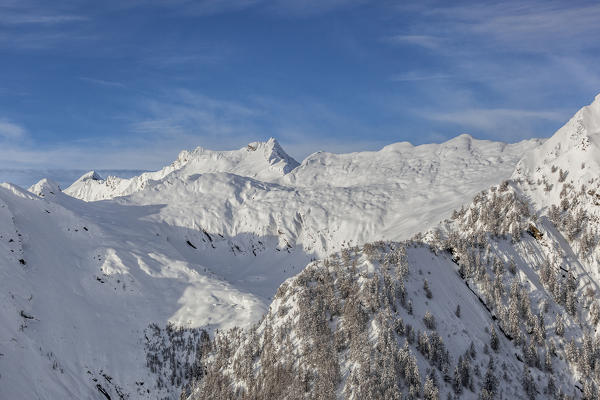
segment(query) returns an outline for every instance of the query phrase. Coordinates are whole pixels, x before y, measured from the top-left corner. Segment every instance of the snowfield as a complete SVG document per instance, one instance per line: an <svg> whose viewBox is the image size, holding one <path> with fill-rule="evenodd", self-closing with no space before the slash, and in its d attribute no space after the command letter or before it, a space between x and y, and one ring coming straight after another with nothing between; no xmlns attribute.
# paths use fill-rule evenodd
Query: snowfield
<svg viewBox="0 0 600 400"><path fill-rule="evenodd" d="M168 167L127 179L87 173L63 191L53 181L43 180L26 190L8 183L0 184L0 399L95 398L99 399L178 398L183 388L191 398L204 398L208 392L237 397L228 387L250 390L254 377L226 365L230 362L252 366L259 379L269 382L259 371L274 371L267 361L284 349L318 370L322 361L307 359L301 349L313 340L304 328L323 317L328 327L320 333L322 340L341 340L340 347L313 347L314 351L331 351L339 372L338 376L306 376L307 395L363 399L365 387L355 384L369 374L360 368L368 359L346 349L361 343L372 350L384 345L400 349L393 368L413 368L412 373L398 372L397 390L427 396L434 384L439 394L476 398L484 384L490 354L494 354L499 380L497 398L531 397L529 386L521 386L523 362L529 366L528 345L538 343L542 364L546 348L528 336L540 331L556 342L555 385L571 395L593 390L581 381L586 371L572 365L568 339L579 345L594 326L594 295L600 282L597 248L600 160L600 100L599 96L547 141L534 139L513 144L485 141L462 135L444 143L417 146L397 142L378 151L346 154L315 153L298 164L274 139L232 151L186 150ZM411 333L393 328L400 318L420 332L433 331L423 319L428 310L435 316L437 331L445 343L444 363L412 341L402 348ZM452 370L473 341L478 356L471 359L472 381L456 390ZM227 353L218 342L201 351L194 343L201 328L214 337L229 338L238 350ZM192 382L201 375L183 372L180 366L192 353L210 373L204 381ZM354 290L369 310L346 312L345 283L355 282ZM306 314L300 299L318 301L326 293L332 305L327 314ZM394 272L394 284L405 288L404 302L377 286ZM270 343L267 327L277 328L295 326L278 334L282 341L269 353L256 343ZM538 397L543 395L548 373L533 363L529 373L537 383ZM510 293L520 298L522 325L506 322L515 306ZM187 340L174 345L172 327L161 331L169 323L186 329ZM492 325L498 331L500 351L486 349ZM564 273L555 292L546 264ZM364 313L365 325L348 327L353 312ZM557 315L564 314L565 335L555 334ZM427 370L436 370L437 380L426 383ZM388 387L368 389L386 398ZM295 317L314 321L296 328ZM430 299L423 286L425 278L434 294ZM160 353L169 344L178 351ZM416 383L412 359L420 372ZM296 391L303 386L289 377ZM294 289L285 296L279 286ZM353 341L352 334L361 334L361 341ZM395 273L403 264L409 272ZM460 303L462 318L454 312ZM291 364L288 371L303 372ZM545 315L541 322L530 316Z"/></svg>

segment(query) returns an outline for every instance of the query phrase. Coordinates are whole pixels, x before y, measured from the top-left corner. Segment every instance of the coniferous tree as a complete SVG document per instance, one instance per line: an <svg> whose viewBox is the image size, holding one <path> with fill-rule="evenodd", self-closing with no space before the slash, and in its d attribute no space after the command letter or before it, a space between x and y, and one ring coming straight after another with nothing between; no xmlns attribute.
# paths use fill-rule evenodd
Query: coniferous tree
<svg viewBox="0 0 600 400"><path fill-rule="evenodd" d="M556 317L555 328L555 332L558 336L562 337L564 334L565 327L564 326L563 318L561 314L557 314Z"/></svg>
<svg viewBox="0 0 600 400"><path fill-rule="evenodd" d="M475 359L476 357L476 352L475 347L473 341L471 341L470 344L468 351L468 353L471 359Z"/></svg>
<svg viewBox="0 0 600 400"><path fill-rule="evenodd" d="M458 365L455 367L454 372L452 384L452 386L454 393L458 395L462 392L463 382L462 376L461 373L461 368L459 368L460 365L462 361L462 356L460 356L458 361Z"/></svg>
<svg viewBox="0 0 600 400"><path fill-rule="evenodd" d="M550 375L545 391L545 393L549 399L551 399L555 398L557 394L557 390L556 385L554 379L552 375Z"/></svg>
<svg viewBox="0 0 600 400"><path fill-rule="evenodd" d="M499 346L499 339L496 332L495 328L492 324L491 329L490 346L494 352L498 352Z"/></svg>
<svg viewBox="0 0 600 400"><path fill-rule="evenodd" d="M528 398L532 400L535 399L537 390L535 384L533 377L531 375L529 368L526 366L524 366L522 380L522 386Z"/></svg>
<svg viewBox="0 0 600 400"><path fill-rule="evenodd" d="M516 264L514 260L515 259L511 257L510 261L509 262L508 268L509 272L513 275L515 275L517 270Z"/></svg>
<svg viewBox="0 0 600 400"><path fill-rule="evenodd" d="M425 325L428 329L434 330L436 328L436 324L435 317L428 311L424 314L423 321Z"/></svg>
<svg viewBox="0 0 600 400"><path fill-rule="evenodd" d="M533 340L530 340L528 345L526 348L524 344L524 352L527 363L530 366L539 368L540 364L539 357L537 350L537 346Z"/></svg>
<svg viewBox="0 0 600 400"><path fill-rule="evenodd" d="M490 357L487 368L486 373L483 379L483 384L480 399L490 400L495 398L498 388L498 380L495 374L495 368L494 361L493 357Z"/></svg>
<svg viewBox="0 0 600 400"><path fill-rule="evenodd" d="M439 392L438 388L435 383L430 376L426 376L425 382L423 390L423 396L425 400L439 400Z"/></svg>
<svg viewBox="0 0 600 400"><path fill-rule="evenodd" d="M425 279L424 281L423 288L425 292L427 298L430 299L433 297L428 281Z"/></svg>
<svg viewBox="0 0 600 400"><path fill-rule="evenodd" d="M598 398L597 388L594 382L590 379L586 379L585 381L584 379L583 398L585 400L594 400Z"/></svg>
<svg viewBox="0 0 600 400"><path fill-rule="evenodd" d="M547 346L545 350L544 368L546 371L552 373L553 369L552 364L552 357L550 351L550 350Z"/></svg>
<svg viewBox="0 0 600 400"><path fill-rule="evenodd" d="M600 320L600 306L599 306L597 301L595 299L590 306L590 318L593 326L596 326Z"/></svg>

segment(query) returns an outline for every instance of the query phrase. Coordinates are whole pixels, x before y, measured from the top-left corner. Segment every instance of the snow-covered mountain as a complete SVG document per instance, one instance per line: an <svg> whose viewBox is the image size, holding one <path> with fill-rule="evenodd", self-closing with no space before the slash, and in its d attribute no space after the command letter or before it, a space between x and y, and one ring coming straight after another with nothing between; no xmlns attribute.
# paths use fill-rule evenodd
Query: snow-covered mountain
<svg viewBox="0 0 600 400"><path fill-rule="evenodd" d="M61 187L66 188L86 172L85 170L63 169L43 169L21 168L0 168L0 182L10 182L22 187L28 187L44 178L53 180L58 183ZM145 170L108 170L102 169L97 171L101 175L112 175L127 178L141 174Z"/></svg>
<svg viewBox="0 0 600 400"><path fill-rule="evenodd" d="M588 190L596 191L600 174L600 94L591 104L582 108L561 128L548 140L542 145L532 150L519 162L512 179L524 180L525 186L537 207L543 208L553 204L558 204L564 196L563 190L568 191L572 189L580 190L583 184Z"/></svg>
<svg viewBox="0 0 600 400"><path fill-rule="evenodd" d="M600 113L598 97L547 141L533 140L512 144L476 140L465 134L445 143L416 146L399 142L376 152L344 154L315 153L297 164L274 139L233 151L217 152L201 149L181 153L175 162L161 170L129 179L103 178L91 171L64 191L51 180L42 180L27 191L8 183L0 188L0 398L178 398L183 387L190 398L398 398L398 394L435 398L434 393L465 398L518 398L547 395L547 385L577 397L593 394L595 381L582 378L600 370L600 347L593 334L600 310L594 296L599 282L595 202L598 150L594 148Z"/></svg>
<svg viewBox="0 0 600 400"><path fill-rule="evenodd" d="M387 146L380 151L347 154L315 153L299 164L289 157L273 138L265 143L253 143L242 149L228 152L213 152L199 148L191 152L182 152L175 162L162 170L125 180L109 177L103 181L91 171L64 191L69 195L88 201L130 195L116 200L124 204L149 205L164 204L155 219L190 229L201 229L232 238L242 236L278 238L280 247L300 247L307 253L323 256L347 243L361 243L382 239L403 239L436 223L479 191L498 181L509 177L522 154L538 145L541 140L531 140L513 144L476 140L466 134L444 143L418 146L402 143Z"/></svg>
<svg viewBox="0 0 600 400"><path fill-rule="evenodd" d="M276 140L272 138L266 142L254 142L239 150L229 151L212 151L199 147L192 151L182 151L173 163L156 172L148 172L132 178L126 179L110 176L105 181L94 170L85 174L65 190L68 195L87 201L92 201L112 198L131 194L141 190L154 181L159 181L175 171L179 177L210 173L214 172L236 174L263 181L273 181L288 173L298 166L298 162L288 155L284 151Z"/></svg>

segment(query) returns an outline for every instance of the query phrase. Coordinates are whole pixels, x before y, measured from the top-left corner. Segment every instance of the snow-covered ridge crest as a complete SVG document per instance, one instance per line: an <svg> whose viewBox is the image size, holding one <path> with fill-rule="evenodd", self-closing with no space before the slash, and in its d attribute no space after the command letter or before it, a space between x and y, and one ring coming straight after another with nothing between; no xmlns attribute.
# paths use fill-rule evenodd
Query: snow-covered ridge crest
<svg viewBox="0 0 600 400"><path fill-rule="evenodd" d="M299 186L314 186L361 187L381 184L419 187L425 183L436 184L456 179L467 182L474 182L494 170L493 165L502 170L506 168L512 169L515 162L527 151L543 143L542 139L532 139L510 144L502 142L476 139L467 134L462 134L442 143L423 144L416 146L408 142L401 142L388 145L377 151L367 151L342 154L323 152L314 153L305 159L299 167L282 179L284 183ZM489 180L490 184L496 180Z"/></svg>
<svg viewBox="0 0 600 400"><path fill-rule="evenodd" d="M248 177L265 181L273 181L290 172L300 164L287 154L274 138L270 138L267 142L253 142L238 150L226 151L214 151L199 147L191 151L183 150L174 162L158 171L144 173L136 177L125 179L113 176L102 179L94 170L85 174L64 191L68 195L87 201L93 201L107 199L131 194L143 189L154 181L158 181L175 172L181 177L214 172L224 172Z"/></svg>
<svg viewBox="0 0 600 400"><path fill-rule="evenodd" d="M509 177L522 154L542 143L538 138L511 144L476 139L464 134L443 143L414 146L407 142L392 144L380 150L340 154L317 152L306 158L301 165L287 155L274 138L264 142L254 142L241 149L232 151L213 151L202 148L182 152L174 163L157 172L146 173L131 179L109 177L105 180L95 180L92 172L64 191L69 195L86 201L119 198L119 204L160 206L150 218L181 228L196 230L200 227L210 233L230 238L246 237L276 238L281 248L295 247L322 257L348 243L363 243L380 239L397 240L405 239L447 217L450 211L469 201L478 191Z"/></svg>
<svg viewBox="0 0 600 400"><path fill-rule="evenodd" d="M582 108L542 146L532 151L521 160L517 168L517 172L524 174L529 173L541 166L560 161L577 161L572 159L574 155L581 156L600 151L600 96L599 94L591 104ZM584 157L590 158L594 161L593 157Z"/></svg>
<svg viewBox="0 0 600 400"><path fill-rule="evenodd" d="M578 190L584 185L591 190L595 190L598 185L597 179L600 174L600 94L591 104L582 108L562 127L549 139L542 145L525 154L517 165L512 179L521 180L533 201L541 208L559 203L571 189Z"/></svg>
<svg viewBox="0 0 600 400"><path fill-rule="evenodd" d="M49 195L55 195L63 191L62 190L59 185L59 184L49 179L45 178L28 188L28 191L33 193L41 197L45 197Z"/></svg>
<svg viewBox="0 0 600 400"><path fill-rule="evenodd" d="M209 173L226 173L291 187L309 187L322 186L343 188L379 185L394 185L398 188L434 183L439 184L458 179L475 184L479 190L496 181L485 178L486 185L479 185L482 175L497 178L495 168L499 167L504 173L511 173L517 160L527 151L543 142L539 139L532 139L513 144L475 139L469 135L463 134L440 144L427 144L415 146L407 142L391 144L378 151L367 151L342 154L319 152L310 155L300 164L286 153L273 137L266 142L254 142L239 150L227 151L214 151L199 147L191 151L182 151L172 164L156 172L148 172L127 180L110 176L104 180L94 172L87 173L64 191L68 195L87 201L93 201L130 195L153 185L153 181L161 181L174 172L175 178L184 181L189 177Z"/></svg>

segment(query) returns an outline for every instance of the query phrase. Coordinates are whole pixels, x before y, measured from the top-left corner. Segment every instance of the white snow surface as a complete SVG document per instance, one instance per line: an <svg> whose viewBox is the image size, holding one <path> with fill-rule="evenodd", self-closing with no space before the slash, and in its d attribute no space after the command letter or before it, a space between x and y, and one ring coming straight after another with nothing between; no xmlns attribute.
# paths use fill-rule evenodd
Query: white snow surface
<svg viewBox="0 0 600 400"><path fill-rule="evenodd" d="M188 176L194 174L221 172L241 175L260 180L268 181L276 179L298 166L297 161L287 155L276 140L272 138L265 142L254 142L239 150L229 151L212 151L199 147L192 151L182 151L173 163L156 172L148 172L132 178L126 179L110 176L104 181L94 170L85 174L64 191L68 195L88 201L107 199L130 194L141 190L153 181L159 181L176 170L179 175Z"/></svg>
<svg viewBox="0 0 600 400"><path fill-rule="evenodd" d="M129 179L110 177L104 180L92 171L62 192L56 183L44 179L26 191L11 184L0 185L0 398L105 398L95 387L97 378L115 399L120 391L134 398L159 397L159 393L146 394L136 382L153 380L144 364L143 331L151 321L163 325L167 322L213 330L255 323L267 308L279 284L300 271L311 259L319 258L350 243L357 244L380 239L402 240L437 223L454 209L469 201L475 193L510 176L521 155L541 144L541 139L512 144L484 141L463 134L445 143L414 146L408 143L392 144L379 151L347 154L314 153L298 165L273 138L266 143L252 143L241 150L218 152L201 149L181 153L176 161L161 170ZM109 374L112 382L98 376Z"/></svg>
<svg viewBox="0 0 600 400"><path fill-rule="evenodd" d="M343 243L352 242L356 244L379 239L400 240L431 226L448 215L449 211L465 203L478 191L509 177L522 154L543 142L536 139L510 144L473 139L468 135L461 135L445 143L414 146L406 142L390 145L377 152L363 152L347 154L315 153L299 164L285 153L274 138L265 143L252 143L240 150L225 152L214 152L199 148L191 152L182 152L175 162L162 170L126 180L110 177L102 181L89 172L64 191L68 194L86 201L127 196L117 200L123 204L150 205L164 204L160 212L152 216L153 220L191 229L202 229L228 237L248 234L278 238L281 246L301 246L305 252L322 256L339 249Z"/></svg>
<svg viewBox="0 0 600 400"><path fill-rule="evenodd" d="M572 118L541 146L531 149L519 162L512 177L523 180L524 189L538 208L542 209L554 204L558 204L561 198L560 194L565 183L572 185L575 190L579 190L583 184L589 187L598 188L597 180L600 175L600 94L591 104L580 109ZM559 173L562 169L566 173L565 178L561 181Z"/></svg>

